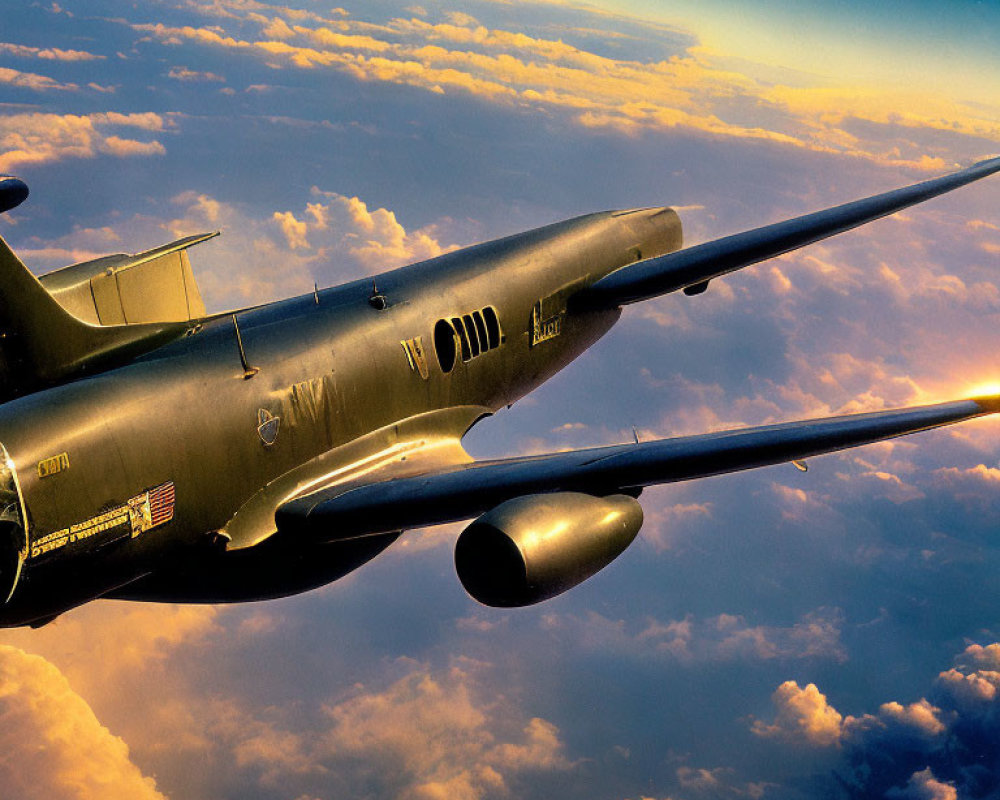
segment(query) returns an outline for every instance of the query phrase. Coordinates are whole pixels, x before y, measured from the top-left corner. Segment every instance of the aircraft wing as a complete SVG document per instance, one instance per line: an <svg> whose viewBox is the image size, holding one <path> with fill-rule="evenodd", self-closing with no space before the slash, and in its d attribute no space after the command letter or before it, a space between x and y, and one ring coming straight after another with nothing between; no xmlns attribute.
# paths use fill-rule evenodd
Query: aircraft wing
<svg viewBox="0 0 1000 800"><path fill-rule="evenodd" d="M645 486L710 476L801 459L1000 412L1000 395L924 406L835 417L534 456L477 462L418 475L375 482L346 490L342 486L324 489L282 504L275 513L279 536L303 537L315 541L344 540L467 519L483 513L514 497L569 491L601 496L637 490Z"/></svg>
<svg viewBox="0 0 1000 800"><path fill-rule="evenodd" d="M598 280L573 298L573 307L581 310L618 307L682 289L689 294L696 294L705 289L709 280L837 234L904 209L1000 171L1000 156L981 162L961 171L906 187L691 247L623 267Z"/></svg>

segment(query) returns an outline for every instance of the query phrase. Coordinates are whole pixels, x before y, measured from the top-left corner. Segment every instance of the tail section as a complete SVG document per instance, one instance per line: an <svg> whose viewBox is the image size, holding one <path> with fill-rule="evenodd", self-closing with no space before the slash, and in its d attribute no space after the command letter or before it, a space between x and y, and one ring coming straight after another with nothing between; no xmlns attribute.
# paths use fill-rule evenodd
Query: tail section
<svg viewBox="0 0 1000 800"><path fill-rule="evenodd" d="M205 317L206 310L192 272L186 249L219 235L217 231L187 237L138 254L116 254L72 265L40 277L39 281L61 306L82 321L104 326L124 324L178 322Z"/></svg>
<svg viewBox="0 0 1000 800"><path fill-rule="evenodd" d="M0 401L89 372L119 365L185 334L193 323L186 321L103 326L88 324L69 313L25 266L4 241L0 238L0 351L3 357L0 369Z"/></svg>

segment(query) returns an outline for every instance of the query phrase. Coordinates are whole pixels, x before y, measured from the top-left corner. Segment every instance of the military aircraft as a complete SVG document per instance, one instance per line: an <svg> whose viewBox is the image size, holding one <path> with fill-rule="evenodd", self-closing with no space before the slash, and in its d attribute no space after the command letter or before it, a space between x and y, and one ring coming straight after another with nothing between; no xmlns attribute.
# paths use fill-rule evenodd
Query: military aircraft
<svg viewBox="0 0 1000 800"><path fill-rule="evenodd" d="M455 559L459 579L474 599L498 607L529 605L559 594L605 567L631 543L643 523L638 497L643 487L787 462L999 412L1000 394L909 408L499 460L472 461L461 439L476 422L524 396L571 362L613 326L625 305L676 291L695 296L720 276L887 215L1000 171L1000 156L936 179L684 249L679 215L667 206L591 214L471 247L369 278L237 312L206 314L186 251L216 233L193 236L136 255L119 254L73 265L38 278L0 241L0 626L42 625L71 608L96 598L206 603L260 600L298 593L333 581L374 558L408 529L474 518L457 539ZM12 209L28 196L24 182L0 177L0 212Z"/></svg>

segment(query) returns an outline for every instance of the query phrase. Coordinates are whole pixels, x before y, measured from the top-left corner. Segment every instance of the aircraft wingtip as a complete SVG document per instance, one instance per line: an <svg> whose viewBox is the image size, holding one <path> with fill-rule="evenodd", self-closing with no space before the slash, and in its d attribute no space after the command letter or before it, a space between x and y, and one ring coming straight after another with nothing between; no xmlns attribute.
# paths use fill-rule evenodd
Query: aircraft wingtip
<svg viewBox="0 0 1000 800"><path fill-rule="evenodd" d="M1000 413L1000 394L992 394L988 395L982 395L970 398L979 405L983 409L984 413Z"/></svg>
<svg viewBox="0 0 1000 800"><path fill-rule="evenodd" d="M27 197L29 193L27 185L17 177L0 175L0 213L13 209L22 203Z"/></svg>

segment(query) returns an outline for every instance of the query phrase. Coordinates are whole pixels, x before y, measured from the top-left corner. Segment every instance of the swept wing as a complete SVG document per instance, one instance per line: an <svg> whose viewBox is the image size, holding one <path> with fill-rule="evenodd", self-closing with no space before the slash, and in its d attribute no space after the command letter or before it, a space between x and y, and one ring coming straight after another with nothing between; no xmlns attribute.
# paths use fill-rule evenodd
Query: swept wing
<svg viewBox="0 0 1000 800"><path fill-rule="evenodd" d="M601 496L638 490L644 486L688 480L801 459L1000 412L1000 395L924 406L835 417L543 455L479 462L417 476L371 483L346 491L338 487L324 489L279 506L276 515L279 536L300 536L323 541L341 540L467 519L521 495L571 491Z"/></svg>
<svg viewBox="0 0 1000 800"><path fill-rule="evenodd" d="M573 298L573 308L610 308L636 302L683 289L691 295L703 290L709 280L807 245L899 211L1000 171L1000 157L983 161L964 170L906 187L691 247L623 267L600 279Z"/></svg>

